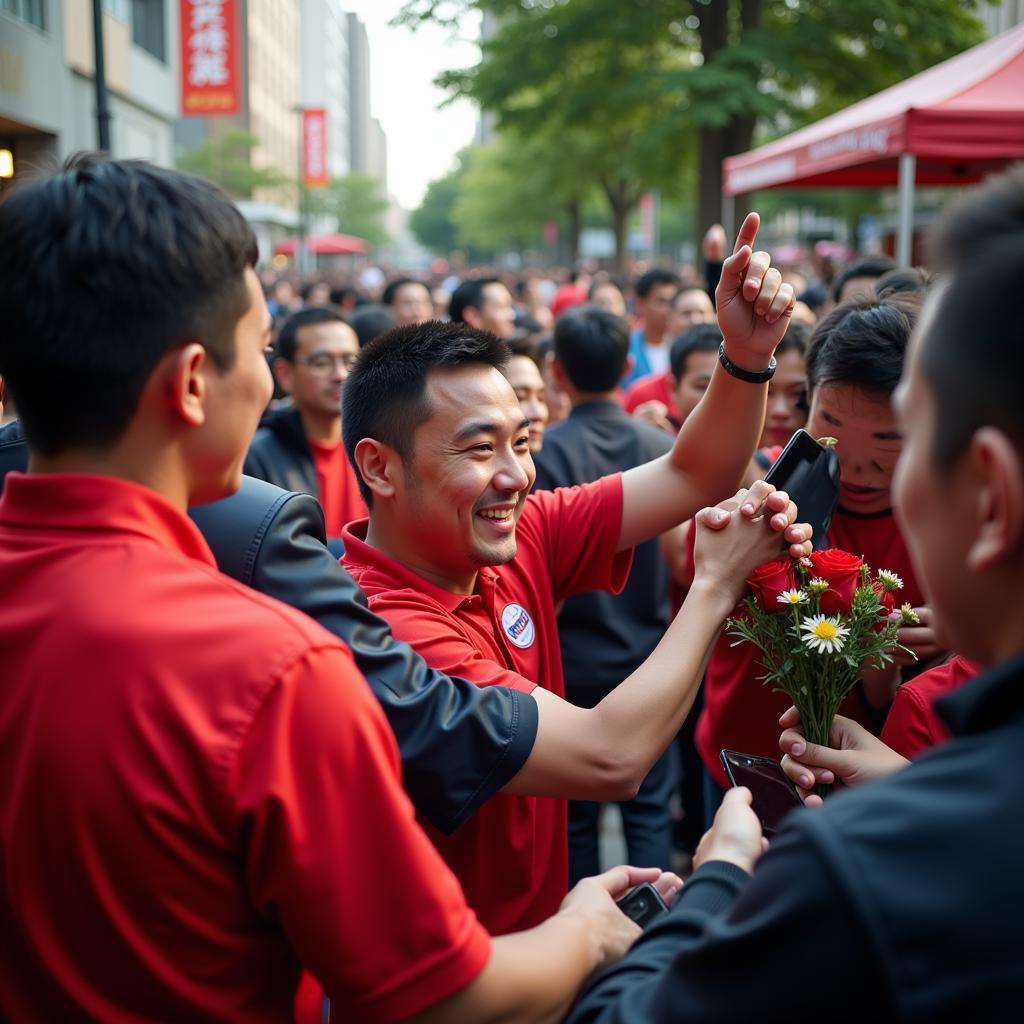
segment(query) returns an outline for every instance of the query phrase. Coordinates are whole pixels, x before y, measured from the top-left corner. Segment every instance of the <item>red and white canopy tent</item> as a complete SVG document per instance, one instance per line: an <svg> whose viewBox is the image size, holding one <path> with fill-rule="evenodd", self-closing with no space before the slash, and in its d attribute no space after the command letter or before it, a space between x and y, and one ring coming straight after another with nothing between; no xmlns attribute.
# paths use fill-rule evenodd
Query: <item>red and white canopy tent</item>
<svg viewBox="0 0 1024 1024"><path fill-rule="evenodd" d="M350 255L365 254L369 247L366 240L346 234L327 234L308 237L302 241L308 251L315 255ZM299 247L300 241L297 237L291 237L274 245L274 254L294 257Z"/></svg>
<svg viewBox="0 0 1024 1024"><path fill-rule="evenodd" d="M731 212L733 196L763 188L821 186L899 186L899 231L897 239L897 260L902 266L910 263L915 185L960 185L975 182L1013 160L1024 158L1024 23L853 106L762 147L723 161L724 212Z"/></svg>

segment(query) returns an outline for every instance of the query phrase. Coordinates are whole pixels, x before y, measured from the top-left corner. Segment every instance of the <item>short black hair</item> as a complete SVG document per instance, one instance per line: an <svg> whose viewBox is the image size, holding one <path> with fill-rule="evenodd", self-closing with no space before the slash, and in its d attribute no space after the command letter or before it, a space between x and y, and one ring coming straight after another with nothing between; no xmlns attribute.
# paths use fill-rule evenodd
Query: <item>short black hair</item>
<svg viewBox="0 0 1024 1024"><path fill-rule="evenodd" d="M381 296L381 303L386 306L394 306L398 291L403 287L409 284L418 285L426 289L429 296L429 289L426 284L422 281L407 276L405 277L400 277L388 283Z"/></svg>
<svg viewBox="0 0 1024 1024"><path fill-rule="evenodd" d="M342 306L347 299L353 297L358 305L361 295L356 288L346 285L342 285L331 288L330 293L330 299L331 303L338 306Z"/></svg>
<svg viewBox="0 0 1024 1024"><path fill-rule="evenodd" d="M875 282L874 291L880 297L887 297L894 294L925 295L929 289L934 279L929 271L921 267L912 268L896 268L885 273Z"/></svg>
<svg viewBox="0 0 1024 1024"><path fill-rule="evenodd" d="M890 395L898 385L902 372L906 347L917 316L916 306L896 298L855 297L836 307L814 328L807 357L807 375L809 392L828 384L848 385L882 397Z"/></svg>
<svg viewBox="0 0 1024 1024"><path fill-rule="evenodd" d="M358 306L349 316L349 321L358 338L361 350L371 341L397 326L397 322L389 307L382 304L371 303Z"/></svg>
<svg viewBox="0 0 1024 1024"><path fill-rule="evenodd" d="M371 438L390 446L408 463L412 456L412 441L415 429L432 415L433 411L426 397L427 377L430 371L476 364L504 370L510 357L508 345L491 333L452 323L430 321L396 328L375 339L364 348L346 383L345 398L342 408L343 442L356 476L361 494L368 507L372 505L373 494L363 480L355 459L355 448L363 438Z"/></svg>
<svg viewBox="0 0 1024 1024"><path fill-rule="evenodd" d="M298 331L305 327L323 323L340 322L348 326L348 322L340 309L334 306L323 305L306 307L289 316L281 327L275 346L275 352L277 356L290 362L294 361L298 346Z"/></svg>
<svg viewBox="0 0 1024 1024"><path fill-rule="evenodd" d="M497 277L487 277L466 280L460 283L452 294L449 303L448 312L450 320L457 323L464 322L464 312L466 308L482 309L484 301L484 288L489 285L502 283Z"/></svg>
<svg viewBox="0 0 1024 1024"><path fill-rule="evenodd" d="M723 340L723 335L717 324L707 323L694 324L681 333L672 343L669 354L670 371L677 382L686 374L689 358L694 352L717 351Z"/></svg>
<svg viewBox="0 0 1024 1024"><path fill-rule="evenodd" d="M235 357L235 328L252 304L244 271L256 264L257 246L253 231L233 203L215 186L203 179L136 160L113 160L101 154L77 154L56 173L16 187L0 205L0 372L8 379L30 447L50 457L75 446L109 446L123 434L135 412L144 386L160 359L173 348L195 340L205 346L217 368L230 369Z"/></svg>
<svg viewBox="0 0 1024 1024"><path fill-rule="evenodd" d="M833 301L839 303L841 293L844 286L849 280L862 277L878 278L889 271L895 269L897 265L891 258L880 255L861 258L847 265L835 277L832 286Z"/></svg>
<svg viewBox="0 0 1024 1024"><path fill-rule="evenodd" d="M629 351L629 327L624 319L600 307L592 305L579 305L566 311L555 323L553 338L554 354L573 386L582 392L603 393L613 390L620 382L626 367Z"/></svg>
<svg viewBox="0 0 1024 1024"><path fill-rule="evenodd" d="M682 285L680 277L672 271L661 267L655 267L643 274L636 283L634 291L637 297L643 299L657 286L669 284L678 288Z"/></svg>
<svg viewBox="0 0 1024 1024"><path fill-rule="evenodd" d="M947 212L931 238L931 265L948 274L949 282L940 288L919 353L921 371L934 392L937 410L932 458L940 469L949 468L967 449L976 431L986 425L996 427L1024 452L1024 405L1019 394L1024 373L1024 312L1020 300L1020 284L1024 270L1024 166L1019 165L968 194Z"/></svg>

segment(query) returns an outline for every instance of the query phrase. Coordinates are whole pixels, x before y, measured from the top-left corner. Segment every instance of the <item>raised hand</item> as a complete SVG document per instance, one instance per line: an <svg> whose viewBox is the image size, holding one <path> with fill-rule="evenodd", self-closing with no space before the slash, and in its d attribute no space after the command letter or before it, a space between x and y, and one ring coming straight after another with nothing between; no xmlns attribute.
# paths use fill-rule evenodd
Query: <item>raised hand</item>
<svg viewBox="0 0 1024 1024"><path fill-rule="evenodd" d="M795 296L792 286L783 282L779 271L771 266L768 252L753 250L760 222L759 214L751 212L745 219L737 237L733 252L725 261L716 293L716 307L727 354L734 363L744 369L755 371L766 368L775 349L787 330L794 306Z"/></svg>

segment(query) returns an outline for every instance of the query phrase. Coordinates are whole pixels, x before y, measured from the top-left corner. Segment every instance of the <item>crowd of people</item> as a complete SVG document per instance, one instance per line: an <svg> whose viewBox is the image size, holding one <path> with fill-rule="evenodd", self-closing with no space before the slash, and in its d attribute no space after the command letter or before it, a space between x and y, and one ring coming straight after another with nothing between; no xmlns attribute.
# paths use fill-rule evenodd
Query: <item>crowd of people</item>
<svg viewBox="0 0 1024 1024"><path fill-rule="evenodd" d="M1024 430L1017 390L1022 322L1013 282L1024 266L1024 173L1011 171L954 205L933 236L931 274L872 257L838 268L774 266L751 213L730 245L719 227L704 240L704 271L646 266L627 283L601 270L295 280L258 272L254 234L233 205L205 181L140 163L82 154L57 173L17 188L0 205L0 376L10 400L0 439L0 1015L8 1019L556 1021L785 1020L812 1007L830 1020L1007 1020L1024 995L1024 972L1013 941L1023 902L1012 880L1024 845L1015 749L1024 725L1018 578L1024 564ZM817 540L896 573L916 617L892 666L865 670L833 725L832 746L808 744L788 700L761 684L758 659L721 631L756 567L777 558L803 559ZM796 429L833 438L841 465L838 505L822 542L764 476ZM745 788L729 788L718 755L723 747L777 759L806 800L768 846ZM619 803L629 864L600 871L602 804ZM645 882L672 908L642 932L615 903Z"/></svg>

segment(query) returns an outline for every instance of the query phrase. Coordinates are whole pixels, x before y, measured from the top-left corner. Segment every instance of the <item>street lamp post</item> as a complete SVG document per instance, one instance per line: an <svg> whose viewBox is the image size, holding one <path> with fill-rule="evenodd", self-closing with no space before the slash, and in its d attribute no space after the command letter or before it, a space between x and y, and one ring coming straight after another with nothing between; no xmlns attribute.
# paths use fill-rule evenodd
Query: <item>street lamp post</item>
<svg viewBox="0 0 1024 1024"><path fill-rule="evenodd" d="M96 101L97 143L99 150L109 153L111 149L110 130L111 117L105 71L102 0L92 0L94 40L95 93Z"/></svg>

